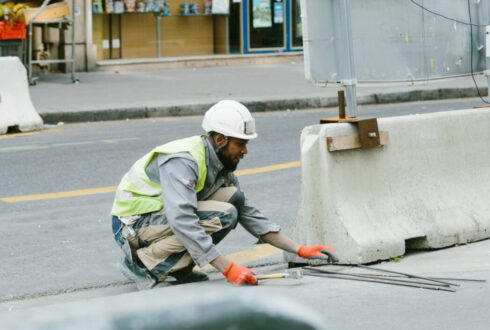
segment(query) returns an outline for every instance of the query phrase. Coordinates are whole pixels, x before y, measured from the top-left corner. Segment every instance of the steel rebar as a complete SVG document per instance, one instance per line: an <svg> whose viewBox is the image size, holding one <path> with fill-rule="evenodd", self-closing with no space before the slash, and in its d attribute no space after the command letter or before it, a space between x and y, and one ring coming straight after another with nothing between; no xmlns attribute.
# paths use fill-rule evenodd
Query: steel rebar
<svg viewBox="0 0 490 330"><path fill-rule="evenodd" d="M379 279L379 277L375 274L362 274L348 273L319 269L311 267L304 267L304 269L315 271L322 273L332 274L336 275L340 275L365 278L374 279ZM382 280L387 280L395 282L399 282L415 284L426 285L440 286L449 287L449 286L450 285L431 282L424 282L416 281L405 279L391 277L387 276L382 276L385 278Z"/></svg>
<svg viewBox="0 0 490 330"><path fill-rule="evenodd" d="M361 278L357 278L340 275L335 275L320 273L309 272L305 272L304 275L320 277L340 279L359 281L375 283L386 284L391 285L411 287L418 288L433 290L437 290L451 292L455 292L456 290L449 287L427 286L404 283L389 281L376 280Z"/></svg>
<svg viewBox="0 0 490 330"><path fill-rule="evenodd" d="M429 279L441 280L456 281L461 281L480 282L486 282L486 280L482 279L459 278L442 277L426 277ZM361 275L369 275L379 277L389 277L406 278L406 276L400 275L391 275L383 274L365 273L358 273Z"/></svg>
<svg viewBox="0 0 490 330"><path fill-rule="evenodd" d="M350 266L356 267L384 272L402 275L409 277L422 279L440 283L458 287L461 285L444 281L432 279L427 277L424 277L412 274L405 273L387 270L358 264L359 265L352 265Z"/></svg>

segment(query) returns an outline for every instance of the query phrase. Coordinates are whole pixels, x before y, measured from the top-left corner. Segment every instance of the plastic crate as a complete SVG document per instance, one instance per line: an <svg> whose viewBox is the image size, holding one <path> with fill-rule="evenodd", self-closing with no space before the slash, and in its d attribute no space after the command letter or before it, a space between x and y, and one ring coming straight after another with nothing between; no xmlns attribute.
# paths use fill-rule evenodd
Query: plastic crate
<svg viewBox="0 0 490 330"><path fill-rule="evenodd" d="M18 23L14 22L12 23L5 21L0 21L0 40L24 39L25 39L25 23Z"/></svg>
<svg viewBox="0 0 490 330"><path fill-rule="evenodd" d="M0 56L18 56L22 62L22 46L23 40L19 39L15 40L0 40Z"/></svg>

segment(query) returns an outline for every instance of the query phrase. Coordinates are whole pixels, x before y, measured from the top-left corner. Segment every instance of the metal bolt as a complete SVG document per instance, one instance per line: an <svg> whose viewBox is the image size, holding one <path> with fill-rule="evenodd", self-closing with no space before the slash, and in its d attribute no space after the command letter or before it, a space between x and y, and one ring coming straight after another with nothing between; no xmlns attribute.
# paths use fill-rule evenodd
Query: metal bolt
<svg viewBox="0 0 490 330"><path fill-rule="evenodd" d="M369 138L376 138L377 135L376 132L369 132L368 135Z"/></svg>

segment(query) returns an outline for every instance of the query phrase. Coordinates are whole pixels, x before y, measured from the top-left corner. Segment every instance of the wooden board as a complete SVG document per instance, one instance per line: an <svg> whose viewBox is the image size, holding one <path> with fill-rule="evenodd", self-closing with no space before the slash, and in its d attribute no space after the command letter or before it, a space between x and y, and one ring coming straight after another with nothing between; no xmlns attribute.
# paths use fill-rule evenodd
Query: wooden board
<svg viewBox="0 0 490 330"><path fill-rule="evenodd" d="M174 56L197 55L206 55L214 53L213 16L181 16L179 17L164 17L161 24L162 52L162 56Z"/></svg>
<svg viewBox="0 0 490 330"><path fill-rule="evenodd" d="M156 24L154 15L151 13L128 13L121 15L121 58L128 58L157 57L156 32Z"/></svg>
<svg viewBox="0 0 490 330"><path fill-rule="evenodd" d="M36 18L35 21L46 21L53 20L61 18L70 14L70 10L67 2L63 1L48 5L42 10ZM25 22L27 26L36 12L37 12L38 8L31 8L24 11L22 16L24 16L19 20Z"/></svg>
<svg viewBox="0 0 490 330"><path fill-rule="evenodd" d="M226 54L226 19L224 15L216 15L218 16L214 16L214 53L217 54Z"/></svg>
<svg viewBox="0 0 490 330"><path fill-rule="evenodd" d="M93 15L93 19L92 23L93 25L92 34L93 38L93 42L96 46L97 51L96 60L100 60L105 59L102 46L102 41L104 37L103 34L103 20L104 16L102 15Z"/></svg>
<svg viewBox="0 0 490 330"><path fill-rule="evenodd" d="M108 40L105 42L110 42L111 38L109 31L110 31L109 20L109 15L101 14L94 14L93 17L93 42L97 48L97 60L110 59L110 48L103 48L103 40Z"/></svg>
<svg viewBox="0 0 490 330"><path fill-rule="evenodd" d="M327 147L329 152L352 149L361 148L360 140L358 135L349 135L345 136L327 137ZM389 144L389 132L385 131L379 132L380 136L380 145L385 145Z"/></svg>
<svg viewBox="0 0 490 330"><path fill-rule="evenodd" d="M111 26L111 35L109 40L110 44L110 58L113 59L120 59L121 57L121 15L112 15L112 16L109 23Z"/></svg>
<svg viewBox="0 0 490 330"><path fill-rule="evenodd" d="M214 54L213 20L212 16L190 16L163 17L161 20L161 27L160 31L161 39L161 56L177 56ZM157 57L156 23L156 19L152 13L130 13L121 15L121 58L130 58Z"/></svg>

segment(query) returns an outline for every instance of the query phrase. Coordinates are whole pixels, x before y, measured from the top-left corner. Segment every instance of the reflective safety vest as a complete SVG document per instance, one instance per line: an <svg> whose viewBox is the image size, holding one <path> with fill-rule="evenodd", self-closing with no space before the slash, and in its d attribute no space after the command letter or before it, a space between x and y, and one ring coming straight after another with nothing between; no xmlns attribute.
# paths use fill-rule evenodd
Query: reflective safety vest
<svg viewBox="0 0 490 330"><path fill-rule="evenodd" d="M147 154L135 162L128 172L122 179L117 189L112 209L111 214L117 216L129 216L158 211L163 208L163 201L161 197L162 190L160 184L151 181L145 171L151 161L160 154L170 154L186 152L190 154L195 160L198 166L198 181L195 187L196 193L203 189L207 173L205 151L204 145L201 136L195 136L174 141L157 147Z"/></svg>

